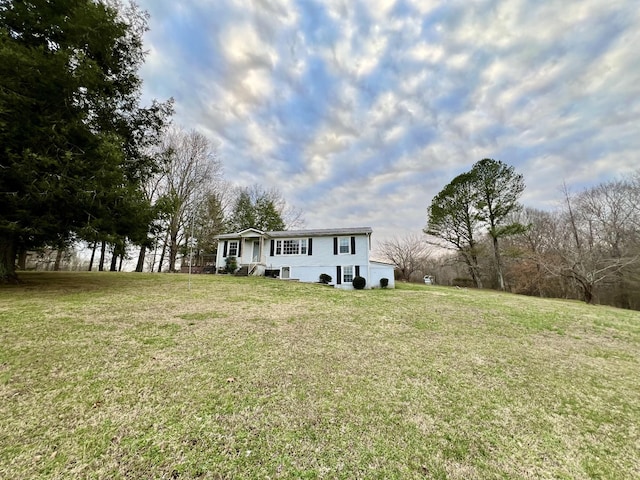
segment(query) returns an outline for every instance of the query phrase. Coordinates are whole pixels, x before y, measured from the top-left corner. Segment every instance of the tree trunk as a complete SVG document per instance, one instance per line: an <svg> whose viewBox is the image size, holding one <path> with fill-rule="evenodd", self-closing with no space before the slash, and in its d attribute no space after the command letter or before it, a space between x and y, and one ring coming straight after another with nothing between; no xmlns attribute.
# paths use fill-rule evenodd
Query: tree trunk
<svg viewBox="0 0 640 480"><path fill-rule="evenodd" d="M475 283L477 288L481 289L483 286L482 279L480 274L480 270L478 266L478 261L477 257L474 253L471 258L472 258L471 269L472 267L472 277Z"/></svg>
<svg viewBox="0 0 640 480"><path fill-rule="evenodd" d="M145 256L146 256L146 246L142 245L140 249L139 255L136 267L135 272L143 272Z"/></svg>
<svg viewBox="0 0 640 480"><path fill-rule="evenodd" d="M583 289L584 299L587 304L592 304L594 296L592 287L589 285L583 285Z"/></svg>
<svg viewBox="0 0 640 480"><path fill-rule="evenodd" d="M56 253L56 256L54 264L54 271L59 271L63 253L64 253L64 249L59 247Z"/></svg>
<svg viewBox="0 0 640 480"><path fill-rule="evenodd" d="M631 300L626 284L625 275L622 269L620 269L615 273L614 280L614 305L620 308L631 309ZM621 254L616 250L615 255L618 260L621 260Z"/></svg>
<svg viewBox="0 0 640 480"><path fill-rule="evenodd" d="M477 263L477 258L475 255L471 255L467 253L463 253L463 257L467 266L470 275L476 287L477 288L482 289L482 283L481 278L479 274Z"/></svg>
<svg viewBox="0 0 640 480"><path fill-rule="evenodd" d="M109 271L113 272L117 271L117 260L118 256L117 251L117 249L114 245L113 253L112 254L110 266L110 270Z"/></svg>
<svg viewBox="0 0 640 480"><path fill-rule="evenodd" d="M175 272L176 268L175 269L177 255L178 251L177 238L177 231L176 234L171 236L171 240L169 252L169 272Z"/></svg>
<svg viewBox="0 0 640 480"><path fill-rule="evenodd" d="M92 252L88 269L88 271L92 271L93 264L97 247L97 241L94 241L92 249Z"/></svg>
<svg viewBox="0 0 640 480"><path fill-rule="evenodd" d="M106 250L106 242L104 239L101 243L101 251L99 265L98 271L104 271L105 252Z"/></svg>
<svg viewBox="0 0 640 480"><path fill-rule="evenodd" d="M500 252L499 250L498 239L497 237L492 237L493 243L494 255L496 266L496 271L500 290L503 291L505 290L505 285L504 281L502 264Z"/></svg>
<svg viewBox="0 0 640 480"><path fill-rule="evenodd" d="M11 235L6 235L0 234L0 283L17 283L18 281L17 275L15 269L16 248L15 241L15 237Z"/></svg>
<svg viewBox="0 0 640 480"><path fill-rule="evenodd" d="M18 269L22 270L26 270L27 249L21 248L18 253L18 264L17 262Z"/></svg>
<svg viewBox="0 0 640 480"><path fill-rule="evenodd" d="M594 286L593 284L574 274L573 277L578 284L583 294L583 300L588 304L592 304L594 299Z"/></svg>
<svg viewBox="0 0 640 480"><path fill-rule="evenodd" d="M119 272L123 271L122 270L122 266L124 257L124 254L122 254L119 256L118 271Z"/></svg>
<svg viewBox="0 0 640 480"><path fill-rule="evenodd" d="M169 232L167 232L167 233L164 240L159 263L157 271L159 274L162 270L162 266L164 261L164 259L166 252L167 245L169 237Z"/></svg>

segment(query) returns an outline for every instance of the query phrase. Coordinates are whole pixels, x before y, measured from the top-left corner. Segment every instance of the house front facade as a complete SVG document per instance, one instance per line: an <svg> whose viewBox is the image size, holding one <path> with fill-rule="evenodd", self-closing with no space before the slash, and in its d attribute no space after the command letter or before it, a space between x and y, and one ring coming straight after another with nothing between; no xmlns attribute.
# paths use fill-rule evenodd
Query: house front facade
<svg viewBox="0 0 640 480"><path fill-rule="evenodd" d="M368 227L280 231L265 232L255 229L248 229L235 233L219 235L216 263L218 273L223 271L229 260L234 258L240 271L249 275L264 275L306 282L318 282L322 273L332 278L331 284L340 288L352 288L353 277L360 276L366 279L366 288L374 288L380 286L380 278L387 278L390 289L394 287L393 265L370 261L372 228Z"/></svg>

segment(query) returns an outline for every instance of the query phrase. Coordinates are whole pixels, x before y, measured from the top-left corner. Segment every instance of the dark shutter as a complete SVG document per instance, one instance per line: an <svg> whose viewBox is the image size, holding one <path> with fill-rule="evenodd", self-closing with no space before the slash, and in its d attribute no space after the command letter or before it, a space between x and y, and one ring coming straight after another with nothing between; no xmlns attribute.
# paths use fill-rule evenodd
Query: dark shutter
<svg viewBox="0 0 640 480"><path fill-rule="evenodd" d="M356 254L356 247L355 238L353 235L351 238L351 254Z"/></svg>
<svg viewBox="0 0 640 480"><path fill-rule="evenodd" d="M337 255L338 253L338 238L336 237L335 236L333 240L334 246L334 255Z"/></svg>
<svg viewBox="0 0 640 480"><path fill-rule="evenodd" d="M223 257L227 258L228 241L224 241L223 252Z"/></svg>
<svg viewBox="0 0 640 480"><path fill-rule="evenodd" d="M309 238L308 241L308 255L311 256L312 254L312 238Z"/></svg>
<svg viewBox="0 0 640 480"><path fill-rule="evenodd" d="M242 254L242 240L241 238L238 242L238 258L240 258Z"/></svg>
<svg viewBox="0 0 640 480"><path fill-rule="evenodd" d="M337 268L336 280L336 284L341 284L342 282L341 266L337 266L336 268Z"/></svg>
<svg viewBox="0 0 640 480"><path fill-rule="evenodd" d="M274 255L275 240L274 242L273 238L270 242L270 256L273 257Z"/></svg>
<svg viewBox="0 0 640 480"><path fill-rule="evenodd" d="M360 266L355 266L355 276L360 276Z"/></svg>

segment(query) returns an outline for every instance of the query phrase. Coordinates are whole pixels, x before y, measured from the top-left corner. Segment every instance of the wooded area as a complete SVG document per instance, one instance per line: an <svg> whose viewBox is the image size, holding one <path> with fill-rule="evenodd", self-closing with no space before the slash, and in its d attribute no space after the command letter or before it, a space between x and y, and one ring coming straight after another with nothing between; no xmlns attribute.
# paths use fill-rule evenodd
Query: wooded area
<svg viewBox="0 0 640 480"><path fill-rule="evenodd" d="M132 4L126 7L115 2L103 2L62 0L57 2L1 2L0 10L0 142L2 146L0 186L0 281L16 281L15 260L28 250L45 246L61 249L78 239L94 242L111 242L118 248L122 238L141 243L153 214L141 187L158 166L149 149L156 142L172 111L172 102L154 102L148 108L140 105L140 80L138 70L144 59L142 36L147 27L147 15Z"/></svg>
<svg viewBox="0 0 640 480"><path fill-rule="evenodd" d="M223 180L222 167L216 148L203 134L169 125L172 112L172 100L140 106L141 82L138 71L145 58L142 42L148 18L134 3L124 4L118 1L64 0L53 2L0 2L0 142L3 147L0 160L0 282L17 282L16 267L26 269L28 253L57 269L66 260L80 264L70 253L78 243L88 243L91 253L88 269L119 271L132 246L139 252L136 270L176 271L176 259L188 249L199 258L214 250L213 236L229 229L253 227L276 229L303 224L301 213L288 207L277 189L266 190L259 186L233 188ZM154 254L150 264L146 253L153 248ZM104 265L110 255L110 266Z"/></svg>
<svg viewBox="0 0 640 480"><path fill-rule="evenodd" d="M485 159L474 166L471 171L458 176L434 198L428 212L428 224L425 230L434 246L449 248L453 252L433 260L433 254L423 268L436 276L439 283L502 289L524 294L549 297L578 298L588 303L602 303L627 308L640 309L640 170L629 178L605 182L574 194L565 186L557 210L547 211L525 207L517 202L524 188L523 179L510 167L493 160ZM481 164L485 170L490 166L494 174L478 176L476 167Z"/></svg>

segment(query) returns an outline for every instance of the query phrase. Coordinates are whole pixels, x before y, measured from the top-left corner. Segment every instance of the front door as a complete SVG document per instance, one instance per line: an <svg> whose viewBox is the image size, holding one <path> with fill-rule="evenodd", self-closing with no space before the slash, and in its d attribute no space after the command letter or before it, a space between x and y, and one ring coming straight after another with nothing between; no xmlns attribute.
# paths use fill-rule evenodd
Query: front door
<svg viewBox="0 0 640 480"><path fill-rule="evenodd" d="M254 240L253 243L253 247L252 262L255 263L259 263L260 261L260 241L258 240Z"/></svg>

